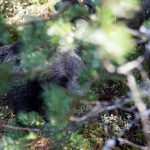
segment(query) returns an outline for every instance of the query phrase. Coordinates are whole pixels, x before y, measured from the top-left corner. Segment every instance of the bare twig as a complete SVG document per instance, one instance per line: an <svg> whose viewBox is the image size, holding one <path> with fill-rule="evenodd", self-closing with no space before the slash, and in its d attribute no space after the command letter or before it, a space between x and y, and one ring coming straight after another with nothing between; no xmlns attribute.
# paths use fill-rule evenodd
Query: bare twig
<svg viewBox="0 0 150 150"><path fill-rule="evenodd" d="M126 75L131 71L134 69L137 69L141 67L141 65L144 61L144 56L139 56L138 58L123 65L119 67L117 67L111 63L107 60L104 60L104 66L107 71L111 73L113 73L117 72L117 73Z"/></svg>
<svg viewBox="0 0 150 150"><path fill-rule="evenodd" d="M102 107L101 103L99 102L98 101L96 105L93 109L92 107L92 110L83 116L81 117L72 117L74 116L70 117L70 121L80 122L88 119L91 117L94 117L101 113L105 111L108 111L116 109L121 107L126 104L130 102L130 99L127 98L123 101L122 99L116 104L110 106Z"/></svg>
<svg viewBox="0 0 150 150"><path fill-rule="evenodd" d="M109 139L107 140L105 146L104 144L103 150L110 150L115 147L116 143L116 139L115 138L113 139Z"/></svg>
<svg viewBox="0 0 150 150"><path fill-rule="evenodd" d="M116 144L117 140L121 146L122 145L125 144L133 147L138 149L145 150L149 150L148 147L143 146L139 145L136 144L128 140L121 138L115 139L117 138L112 138L114 139L108 139L105 144L103 148L103 150L110 150L114 148Z"/></svg>
<svg viewBox="0 0 150 150"><path fill-rule="evenodd" d="M128 73L134 69L139 67L141 64L142 62L143 64L144 58L143 56L139 56L137 59L127 63L126 64L122 66L117 68L117 71L118 73L127 75Z"/></svg>
<svg viewBox="0 0 150 150"><path fill-rule="evenodd" d="M17 127L8 125L1 124L0 126L4 128L6 128L16 130L26 131L35 132L41 132L41 130L40 129L30 128L24 127L26 128L21 127Z"/></svg>
<svg viewBox="0 0 150 150"><path fill-rule="evenodd" d="M142 65L139 65L137 69L138 69L140 73L143 80L143 82L148 81L149 81L148 75L145 70L144 70Z"/></svg>
<svg viewBox="0 0 150 150"><path fill-rule="evenodd" d="M150 130L149 125L149 117L146 113L142 113L145 112L147 110L146 107L146 106L142 100L139 92L138 89L135 78L130 72L127 76L128 78L128 84L132 94L135 104L135 105L137 108L141 116L141 119L143 127L145 137L149 148L150 148L150 141L149 143L150 135L146 132Z"/></svg>
<svg viewBox="0 0 150 150"><path fill-rule="evenodd" d="M121 138L116 139L119 141L121 145L126 144L135 148L143 150L148 150L148 147L143 146L139 145L136 144L128 140Z"/></svg>

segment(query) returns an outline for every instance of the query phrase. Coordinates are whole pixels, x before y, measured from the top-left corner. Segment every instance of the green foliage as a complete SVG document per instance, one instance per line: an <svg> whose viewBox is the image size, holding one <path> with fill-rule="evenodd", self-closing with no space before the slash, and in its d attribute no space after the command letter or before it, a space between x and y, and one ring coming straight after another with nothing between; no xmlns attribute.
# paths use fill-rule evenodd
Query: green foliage
<svg viewBox="0 0 150 150"><path fill-rule="evenodd" d="M42 124L42 120L41 115L40 117L37 113L33 112L27 113L29 114L25 113L22 112L18 114L17 118L19 121L20 122L26 126L34 125L35 126L40 126L38 125Z"/></svg>
<svg viewBox="0 0 150 150"><path fill-rule="evenodd" d="M3 137L1 141L0 142L0 149L3 150L19 150L24 148L24 146L22 145L17 141L12 140L10 137Z"/></svg>
<svg viewBox="0 0 150 150"><path fill-rule="evenodd" d="M101 67L101 63L97 58L96 59L94 54L93 51L94 47L87 47L89 48L88 51L83 52L83 55L82 55L84 63L85 63L86 67L81 70L80 75L80 79L79 77L80 84L84 86L84 83L88 81L90 77L92 79L93 77L93 79L98 77L99 75L98 76L98 71Z"/></svg>
<svg viewBox="0 0 150 150"><path fill-rule="evenodd" d="M71 105L72 100L71 95L67 95L69 94L62 89L63 88L57 87L53 85L53 86L46 88L44 94L43 94L45 101L46 104L48 108L47 113L48 116L51 124L54 125L60 124L60 122L62 126L63 125L65 124L67 120L65 119L68 119L67 116L70 111Z"/></svg>
<svg viewBox="0 0 150 150"><path fill-rule="evenodd" d="M0 71L1 69L0 74L0 80L1 78L0 83L0 93L1 95L3 91L4 93L4 89L5 91L8 86L10 82L10 78L9 73L10 67L6 64L1 64L0 67Z"/></svg>
<svg viewBox="0 0 150 150"><path fill-rule="evenodd" d="M90 146L94 144L100 146L104 143L102 136L104 136L104 131L100 125L86 126L84 131L80 134L73 129L72 128L67 131L67 126L70 122L69 120L72 114L79 116L94 106L89 104L85 109L80 105L78 105L80 99L86 99L87 102L101 99L102 93L101 87L109 86L108 82L105 80L107 77L105 73L107 69L106 64L112 63L112 64L117 66L123 64L128 61L126 56L134 52L135 44L130 31L126 25L124 25L117 17L126 18L132 14L132 10L136 10L138 2L135 0L129 1L131 0L99 0L91 1L92 5L95 5L96 13L91 13L88 8L88 7L83 4L71 5L59 14L59 10L63 9L63 3L58 10L54 10L54 6L57 2L57 0L50 1L46 0L36 0L28 1L22 0L0 1L0 2L0 11L3 17L0 17L0 44L6 44L19 39L20 39L25 43L20 50L21 66L23 69L30 72L30 76L26 76L29 78L36 79L36 77L46 75L44 74L50 70L44 70L46 65L51 63L56 52L72 51L78 47L82 48L81 56L84 63L84 66L78 77L80 94L74 93L55 85L48 85L43 87L44 91L40 97L43 98L46 105L45 110L49 123L46 124L39 115L33 112L28 114L20 113L17 118L23 125L33 128L38 126L41 130L41 135L46 136L56 142L63 141L61 146L65 145L64 149L91 149ZM26 142L31 140L38 136L36 133L19 130L10 129L8 128L5 132L5 136L0 141L0 149L9 150L17 150L25 148ZM121 117L104 115L101 119L102 122L114 129L111 134L116 136L122 128L126 126L125 122ZM4 93L8 86L10 81L10 75L12 67L9 63L0 65L0 93ZM18 126L16 120L9 121L9 125L13 127ZM124 86L120 89L121 93L126 93L127 89ZM38 11L43 9L46 14L42 19L43 12L38 15ZM14 26L10 19L14 20L17 15L17 22ZM96 90L101 91L100 95L97 95ZM53 15L52 20L48 20L48 17ZM112 78L109 73L108 78ZM119 88L122 86L118 83ZM146 26L150 25L148 22ZM117 80L119 78L116 74ZM2 18L5 17L6 21ZM39 72L34 69L40 70ZM116 95L120 96L121 94Z"/></svg>
<svg viewBox="0 0 150 150"><path fill-rule="evenodd" d="M7 26L5 25L5 21L3 17L0 15L0 28L1 26L0 30L1 34L0 39L0 43L5 44L7 44L9 42L10 38L8 37L10 37Z"/></svg>
<svg viewBox="0 0 150 150"><path fill-rule="evenodd" d="M69 141L69 145L67 145L66 149L74 149L79 150L84 149L89 150L90 148L90 146L87 140L84 139L83 136L77 133L73 133L70 137Z"/></svg>
<svg viewBox="0 0 150 150"><path fill-rule="evenodd" d="M144 25L147 29L148 28L150 27L150 20L146 21L145 20Z"/></svg>
<svg viewBox="0 0 150 150"><path fill-rule="evenodd" d="M47 33L50 37L51 38L52 36L52 39L57 40L52 42L56 42L58 45L57 49L58 48L62 50L62 51L66 51L74 48L74 39L73 35L72 26L70 22L66 22L60 18L61 19L59 19L51 24L47 31ZM60 27L61 25L61 29Z"/></svg>
<svg viewBox="0 0 150 150"><path fill-rule="evenodd" d="M77 19L79 16L79 19L81 15L82 17L81 18L87 17L89 13L88 9L85 7L77 5L73 5L75 6L71 6L68 10L65 11L63 15L65 16L65 20L72 21L74 20L72 19Z"/></svg>
<svg viewBox="0 0 150 150"><path fill-rule="evenodd" d="M38 51L30 53L24 53L22 56L23 61L22 64L25 68L30 69L34 68L40 65L39 64L41 65L39 66L44 66L45 57L42 52Z"/></svg>

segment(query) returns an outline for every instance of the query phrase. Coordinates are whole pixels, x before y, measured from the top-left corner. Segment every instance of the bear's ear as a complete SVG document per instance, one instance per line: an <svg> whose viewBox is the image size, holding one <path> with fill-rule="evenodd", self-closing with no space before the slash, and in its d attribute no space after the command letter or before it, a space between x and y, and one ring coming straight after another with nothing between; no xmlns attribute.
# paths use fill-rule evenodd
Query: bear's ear
<svg viewBox="0 0 150 150"><path fill-rule="evenodd" d="M15 52L13 53L17 53L18 52L20 47L23 45L23 41L21 40L19 40L15 42L9 47L10 51Z"/></svg>

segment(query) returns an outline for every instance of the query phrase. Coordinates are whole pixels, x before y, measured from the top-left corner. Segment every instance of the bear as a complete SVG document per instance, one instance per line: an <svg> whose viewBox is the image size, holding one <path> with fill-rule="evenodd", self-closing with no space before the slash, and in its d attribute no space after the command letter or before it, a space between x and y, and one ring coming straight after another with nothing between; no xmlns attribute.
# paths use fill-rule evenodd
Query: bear
<svg viewBox="0 0 150 150"><path fill-rule="evenodd" d="M79 72L83 66L83 63L81 57L73 51L69 51L65 52L57 52L54 59L53 60L50 71L47 71L46 75L43 76L39 78L36 78L32 80L29 79L24 81L19 84L11 85L6 92L6 99L16 115L21 112L29 113L34 111L40 115L46 120L44 107L45 109L45 104L43 99L42 96L41 96L44 90L44 86L53 84L61 87L72 92L76 92L77 82L77 76ZM20 61L19 55L20 51L19 50L23 42L19 41L18 41L9 46L6 46L0 47L0 63L4 63L5 62L10 63L14 65L16 70L19 68L20 71L25 69L20 67L21 59Z"/></svg>

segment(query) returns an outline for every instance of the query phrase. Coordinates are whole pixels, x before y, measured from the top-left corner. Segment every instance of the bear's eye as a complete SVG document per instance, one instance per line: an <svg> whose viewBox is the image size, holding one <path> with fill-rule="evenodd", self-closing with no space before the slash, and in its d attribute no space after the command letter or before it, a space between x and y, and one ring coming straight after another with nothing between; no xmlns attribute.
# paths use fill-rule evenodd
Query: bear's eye
<svg viewBox="0 0 150 150"><path fill-rule="evenodd" d="M68 78L64 76L65 77L61 77L60 80L64 82L68 82Z"/></svg>
<svg viewBox="0 0 150 150"><path fill-rule="evenodd" d="M64 77L60 77L58 83L59 85L65 88L67 87L67 85L68 81L69 81L67 77L63 76Z"/></svg>

